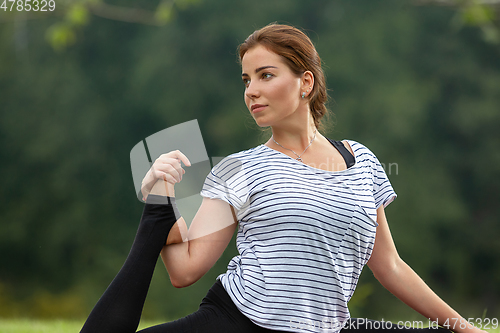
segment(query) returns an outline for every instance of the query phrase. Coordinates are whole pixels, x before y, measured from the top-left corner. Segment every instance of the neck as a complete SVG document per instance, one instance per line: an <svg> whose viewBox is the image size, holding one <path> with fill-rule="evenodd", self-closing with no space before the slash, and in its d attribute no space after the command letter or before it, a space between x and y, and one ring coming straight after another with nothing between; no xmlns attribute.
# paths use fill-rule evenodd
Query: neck
<svg viewBox="0 0 500 333"><path fill-rule="evenodd" d="M273 147L280 146L275 143L276 140L281 146L294 150L302 152L306 147L310 145L312 139L318 134L314 122L308 122L307 126L302 125L282 127L274 126L272 128L272 137L267 143L268 146Z"/></svg>

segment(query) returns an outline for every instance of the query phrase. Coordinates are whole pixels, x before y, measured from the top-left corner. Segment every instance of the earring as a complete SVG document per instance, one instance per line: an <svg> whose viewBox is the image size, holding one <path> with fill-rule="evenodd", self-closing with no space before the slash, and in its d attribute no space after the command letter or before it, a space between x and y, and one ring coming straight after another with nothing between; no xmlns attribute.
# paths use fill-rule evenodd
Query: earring
<svg viewBox="0 0 500 333"><path fill-rule="evenodd" d="M302 92L301 96L303 100L305 98L306 92Z"/></svg>

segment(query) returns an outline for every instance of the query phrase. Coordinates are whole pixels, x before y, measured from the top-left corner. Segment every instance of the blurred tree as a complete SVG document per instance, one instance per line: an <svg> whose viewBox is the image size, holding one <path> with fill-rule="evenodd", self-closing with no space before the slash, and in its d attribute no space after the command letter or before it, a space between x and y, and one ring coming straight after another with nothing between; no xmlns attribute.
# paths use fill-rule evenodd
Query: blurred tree
<svg viewBox="0 0 500 333"><path fill-rule="evenodd" d="M12 1L3 0L2 7L4 13L0 18L0 22L7 18L7 12L15 15L10 15L10 19L21 20L47 18L54 15L58 18L55 23L49 26L46 31L46 38L55 50L61 50L75 43L77 38L77 31L88 24L92 15L103 18L112 20L156 26L163 26L169 23L174 18L176 11L188 9L190 6L199 4L202 0L160 0L155 8L139 8L133 4L129 6L108 4L101 0L62 0L60 1L50 0L49 6L43 11L39 10L37 5L26 2L26 3L21 2L21 11L15 6L11 6ZM150 2L145 5L152 5Z"/></svg>
<svg viewBox="0 0 500 333"><path fill-rule="evenodd" d="M500 0L415 0L414 3L418 5L436 5L454 8L458 10L453 20L453 24L457 30L465 26L477 26L481 28L483 37L484 40L490 43L499 44L500 42L500 31L499 27L500 17Z"/></svg>

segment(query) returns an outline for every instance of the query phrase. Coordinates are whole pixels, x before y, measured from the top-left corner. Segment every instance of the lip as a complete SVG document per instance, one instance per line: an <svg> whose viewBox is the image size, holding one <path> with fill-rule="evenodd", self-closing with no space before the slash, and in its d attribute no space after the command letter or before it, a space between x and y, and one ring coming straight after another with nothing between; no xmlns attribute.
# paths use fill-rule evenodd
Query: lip
<svg viewBox="0 0 500 333"><path fill-rule="evenodd" d="M267 106L268 105L257 104L255 104L251 106L251 112L254 113L260 112L264 110Z"/></svg>

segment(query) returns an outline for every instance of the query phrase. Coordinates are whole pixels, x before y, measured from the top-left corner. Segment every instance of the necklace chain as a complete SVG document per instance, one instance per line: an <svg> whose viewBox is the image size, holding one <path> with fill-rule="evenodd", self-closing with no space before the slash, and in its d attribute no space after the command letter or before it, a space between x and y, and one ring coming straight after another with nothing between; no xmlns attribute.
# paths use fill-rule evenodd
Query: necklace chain
<svg viewBox="0 0 500 333"><path fill-rule="evenodd" d="M314 134L309 144L300 155L296 153L296 152L291 149L285 147L280 144L275 140L273 136L272 137L273 141L278 145L283 148L292 152L297 156L296 160L302 162L304 161L301 158L301 157L311 145L315 138L316 136L317 130L316 128Z"/></svg>

